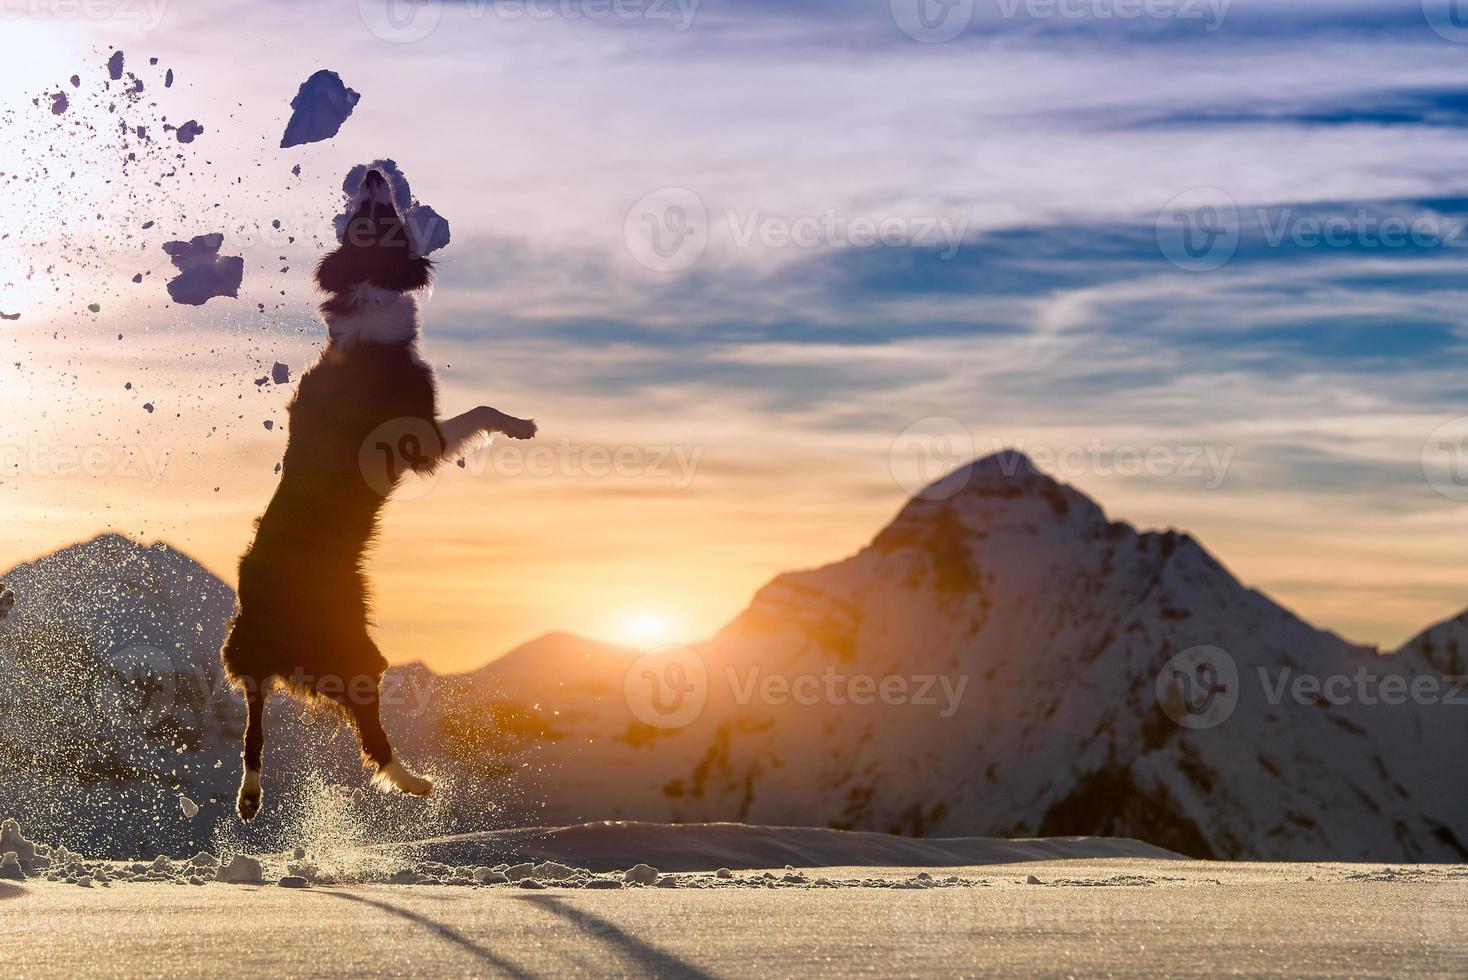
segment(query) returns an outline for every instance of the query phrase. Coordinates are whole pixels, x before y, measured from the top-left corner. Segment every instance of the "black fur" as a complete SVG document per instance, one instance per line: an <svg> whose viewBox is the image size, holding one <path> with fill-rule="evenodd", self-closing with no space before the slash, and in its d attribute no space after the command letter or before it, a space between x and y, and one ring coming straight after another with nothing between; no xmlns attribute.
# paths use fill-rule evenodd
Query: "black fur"
<svg viewBox="0 0 1468 980"><path fill-rule="evenodd" d="M369 588L363 564L392 484L405 468L431 472L446 451L438 419L436 387L431 370L418 359L411 343L338 342L335 338L302 378L290 407L289 438L278 489L256 526L256 539L240 561L238 606L221 655L230 679L245 690L248 712L243 755L247 772L262 769L264 701L275 685L340 706L358 729L365 758L380 771L392 761L392 749L379 721L378 686L387 664L368 632ZM412 253L396 210L367 202L351 218L345 243L321 262L316 281L332 296L322 308L329 322L353 317L356 287L366 283L401 294L428 285L432 263ZM381 464L397 466L385 479L370 479L363 466L379 465L369 436L386 423L413 429L413 452ZM251 820L259 806L259 794L241 787L240 816Z"/></svg>
<svg viewBox="0 0 1468 980"><path fill-rule="evenodd" d="M323 258L316 270L317 287L332 296L322 307L323 313L336 315L350 312L350 289L365 282L397 293L408 293L426 288L432 281L432 262L413 250L404 222L390 203L381 203L369 196L348 219L341 247ZM380 187L385 195L386 182L377 171L370 171L364 180L364 192L370 195Z"/></svg>

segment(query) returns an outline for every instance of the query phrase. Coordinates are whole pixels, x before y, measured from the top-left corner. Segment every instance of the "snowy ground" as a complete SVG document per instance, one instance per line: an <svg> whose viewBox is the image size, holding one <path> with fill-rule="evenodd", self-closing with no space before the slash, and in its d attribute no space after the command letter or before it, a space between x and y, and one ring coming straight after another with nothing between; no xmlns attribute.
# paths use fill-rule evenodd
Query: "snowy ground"
<svg viewBox="0 0 1468 980"><path fill-rule="evenodd" d="M452 887L439 885L263 886L150 882L88 888L41 880L0 884L0 959L8 976L236 975L737 976L1024 974L1208 975L1219 973L1379 976L1468 974L1468 867L1386 868L1353 865L1231 864L1119 858L924 869L829 868L802 872L812 882L781 887L747 887L758 873L738 871L725 888ZM877 882L910 884L923 874L965 882L947 887L879 887ZM868 882L866 887L818 888L816 878Z"/></svg>

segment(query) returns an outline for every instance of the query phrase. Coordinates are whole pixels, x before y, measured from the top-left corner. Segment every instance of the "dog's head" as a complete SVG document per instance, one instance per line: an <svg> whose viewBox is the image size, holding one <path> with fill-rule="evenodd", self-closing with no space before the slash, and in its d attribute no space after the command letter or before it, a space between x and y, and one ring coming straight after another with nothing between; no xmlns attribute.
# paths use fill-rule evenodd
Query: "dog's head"
<svg viewBox="0 0 1468 980"><path fill-rule="evenodd" d="M378 169L367 172L348 212L348 218L340 247L323 258L316 271L316 283L322 291L338 296L357 286L366 284L401 293L416 291L430 285L433 263L413 249L402 215L398 212L389 183Z"/></svg>

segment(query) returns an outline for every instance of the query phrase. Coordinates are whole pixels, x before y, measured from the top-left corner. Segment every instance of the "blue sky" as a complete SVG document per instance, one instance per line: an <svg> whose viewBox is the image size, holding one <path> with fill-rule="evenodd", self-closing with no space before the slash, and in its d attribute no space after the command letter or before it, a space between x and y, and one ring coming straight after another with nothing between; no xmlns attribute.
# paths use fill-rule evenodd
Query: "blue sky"
<svg viewBox="0 0 1468 980"><path fill-rule="evenodd" d="M836 559L867 541L912 489L916 462L893 446L923 419L953 419L975 454L1012 444L1052 451L1099 446L1100 459L1058 472L1129 522L1190 529L1245 580L1349 638L1391 644L1468 604L1460 569L1466 505L1428 481L1451 460L1425 448L1436 429L1466 414L1464 277L1468 236L1468 30L1458 35L1443 3L955 0L964 28L942 44L913 38L908 1L666 3L640 16L588 17L609 6L445 4L165 5L152 31L123 3L111 21L33 23L0 39L28 49L0 78L36 95L98 45L157 55L178 71L177 112L205 123L189 187L194 215L224 198L214 171L250 177L224 204L240 229L286 213L306 225L330 215L349 164L391 155L453 227L425 335L452 401L485 399L585 444L700 448L693 485L565 478L440 487L429 501L394 513L406 536L469 558L496 598L486 627L463 593L389 626L446 643L466 662L555 626L614 636L621 610L658 609L690 636L711 632L775 571ZM284 436L215 397L229 354L304 364L319 338L301 271L319 251L306 233L290 246L243 231L238 247L250 260L242 299L191 315L117 295L163 348L200 338L220 356L177 368L169 385L201 394L181 419L154 419L152 438L185 447L211 429L230 447L223 457L189 448L202 473L177 475L118 517L96 503L102 487L67 484L65 518L29 498L24 553L99 518L188 546L225 574L270 486ZM337 140L284 152L273 144L294 87L317 67L336 68L364 100ZM665 202L692 203L697 260L678 270L647 268L641 232L669 218ZM1224 252L1177 263L1178 216L1222 221ZM1189 446L1229 452L1217 486L1175 465ZM1172 450L1171 462L1129 475L1104 463L1119 450ZM384 575L418 582L423 564L387 534ZM378 36L390 5L400 25L434 25L411 42ZM565 558L549 593L531 556L545 547ZM84 362L111 333L71 331L67 343ZM482 501L485 525L466 532L450 518ZM48 365L44 329L24 352ZM887 228L878 242L860 242L862 224ZM82 392L77 412L101 412Z"/></svg>

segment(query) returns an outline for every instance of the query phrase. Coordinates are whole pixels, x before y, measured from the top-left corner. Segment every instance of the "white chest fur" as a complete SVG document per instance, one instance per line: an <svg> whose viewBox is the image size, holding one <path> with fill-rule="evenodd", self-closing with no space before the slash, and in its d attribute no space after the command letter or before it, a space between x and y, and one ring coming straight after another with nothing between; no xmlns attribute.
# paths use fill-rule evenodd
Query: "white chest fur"
<svg viewBox="0 0 1468 980"><path fill-rule="evenodd" d="M343 346L357 343L402 344L413 342L418 336L420 325L418 306L413 296L364 283L353 287L344 297L348 307L344 312L324 315L332 341Z"/></svg>

